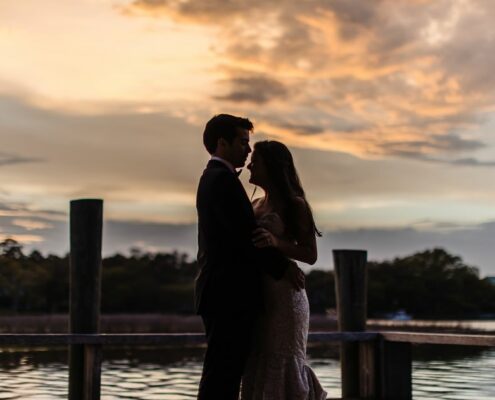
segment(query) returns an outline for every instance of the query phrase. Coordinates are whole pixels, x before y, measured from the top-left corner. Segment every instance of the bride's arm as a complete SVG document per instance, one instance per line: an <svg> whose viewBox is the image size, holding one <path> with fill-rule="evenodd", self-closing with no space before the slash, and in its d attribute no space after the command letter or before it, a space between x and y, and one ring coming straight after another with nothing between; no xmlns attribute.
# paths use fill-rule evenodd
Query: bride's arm
<svg viewBox="0 0 495 400"><path fill-rule="evenodd" d="M254 244L258 247L274 247L281 251L286 257L312 265L317 261L317 253L316 238L313 223L309 209L305 200L301 198L297 198L295 211L297 231L296 233L295 242L288 241L277 237L267 230L263 228L256 229L254 233Z"/></svg>

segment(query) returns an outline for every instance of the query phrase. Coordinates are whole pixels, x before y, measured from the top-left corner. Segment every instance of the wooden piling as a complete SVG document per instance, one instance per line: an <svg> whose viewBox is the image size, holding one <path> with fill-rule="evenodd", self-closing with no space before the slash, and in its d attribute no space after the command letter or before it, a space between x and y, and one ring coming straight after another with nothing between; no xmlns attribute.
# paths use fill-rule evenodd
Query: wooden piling
<svg viewBox="0 0 495 400"><path fill-rule="evenodd" d="M379 342L379 389L380 399L385 400L412 400L412 347L411 343L390 342L383 340Z"/></svg>
<svg viewBox="0 0 495 400"><path fill-rule="evenodd" d="M347 331L358 332L366 330L367 300L367 275L366 270L367 256L367 252L363 250L333 250L337 307L339 331ZM341 343L341 366L342 398L360 398L361 375L360 352L360 347L359 343L350 343Z"/></svg>
<svg viewBox="0 0 495 400"><path fill-rule="evenodd" d="M98 199L84 199L71 201L70 208L70 318L69 333L74 334L99 334L101 279L101 259L103 207L103 201ZM75 344L69 346L69 400L100 400L100 383L101 353L100 346Z"/></svg>

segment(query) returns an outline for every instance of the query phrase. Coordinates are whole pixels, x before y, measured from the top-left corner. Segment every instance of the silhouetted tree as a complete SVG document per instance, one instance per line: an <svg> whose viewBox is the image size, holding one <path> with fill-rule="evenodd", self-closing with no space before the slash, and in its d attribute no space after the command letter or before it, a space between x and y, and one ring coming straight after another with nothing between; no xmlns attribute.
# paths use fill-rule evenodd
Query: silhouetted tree
<svg viewBox="0 0 495 400"><path fill-rule="evenodd" d="M475 268L464 264L461 258L450 254L439 248L435 248L406 257L380 263L374 262L369 263L369 313L375 316L400 309L405 309L416 317L435 318L449 318L476 317L483 313L494 312L495 308L495 290L485 281L479 279L479 271Z"/></svg>
<svg viewBox="0 0 495 400"><path fill-rule="evenodd" d="M306 280L305 284L311 311L313 313L324 313L327 309L336 307L335 294L335 287L333 271L312 270L306 276Z"/></svg>
<svg viewBox="0 0 495 400"><path fill-rule="evenodd" d="M368 314L372 316L380 316L388 312L404 309L418 318L452 318L477 317L484 314L495 314L495 286L486 279L480 279L476 268L464 264L461 258L450 254L442 249L433 249L389 261L369 263ZM197 263L183 253L151 253L135 248L129 257L119 254L103 259L102 282L102 313L193 313L194 279L197 273ZM0 243L0 312L53 313L68 313L69 287L69 256L43 255L38 250L25 255L20 244L11 238ZM335 307L334 277L333 271L312 270L306 276L306 288L312 313L324 313L327 309Z"/></svg>

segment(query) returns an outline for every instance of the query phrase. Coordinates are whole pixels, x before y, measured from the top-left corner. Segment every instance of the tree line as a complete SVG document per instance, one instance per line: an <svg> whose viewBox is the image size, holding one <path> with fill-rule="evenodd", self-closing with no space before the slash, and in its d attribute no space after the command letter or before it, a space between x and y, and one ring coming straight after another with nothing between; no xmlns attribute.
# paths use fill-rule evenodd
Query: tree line
<svg viewBox="0 0 495 400"><path fill-rule="evenodd" d="M466 265L460 257L452 255L443 249L435 248L404 257L382 262L368 262L368 316L381 317L388 313L403 309L417 318L477 318L481 316L495 315L495 286L486 279L481 279L476 268ZM194 312L193 303L194 279L198 270L197 263L186 254L177 252L167 253L151 253L132 248L129 256L118 254L102 259L102 313L156 313L189 314ZM0 243L0 314L32 314L67 313L69 308L69 256L43 255L38 250L24 255L23 246L11 238ZM312 270L306 276L306 287L312 313L323 313L335 307L334 271L322 270Z"/></svg>

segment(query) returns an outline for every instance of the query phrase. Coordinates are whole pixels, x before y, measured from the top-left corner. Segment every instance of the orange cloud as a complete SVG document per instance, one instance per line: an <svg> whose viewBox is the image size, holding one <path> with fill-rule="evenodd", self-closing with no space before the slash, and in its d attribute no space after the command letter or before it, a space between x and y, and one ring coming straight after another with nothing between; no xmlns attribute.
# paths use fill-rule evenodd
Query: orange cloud
<svg viewBox="0 0 495 400"><path fill-rule="evenodd" d="M382 0L370 2L354 0L291 2L235 2L188 0L135 0L128 9L130 13L179 20L184 23L217 28L218 79L219 95L211 99L226 104L232 103L247 114L254 114L259 126L269 134L287 141L292 145L350 152L361 157L380 157L391 155L424 159L428 154L454 159L460 153L476 151L484 146L477 138L470 139L483 113L493 109L495 81L486 64L495 63L493 52L486 52L485 59L475 64L461 57L478 56L473 47L476 42L487 48L495 43L486 33L495 14L495 8L485 1L475 0L470 2L413 0ZM318 133L309 136L304 132L282 128L289 126L317 126ZM415 152L393 151L402 140L404 148L415 148ZM486 88L471 76L488 76ZM477 146L444 145L458 143L469 144L472 139L477 142ZM466 33L466 24L477 27ZM262 110L252 107L260 104L264 105Z"/></svg>

